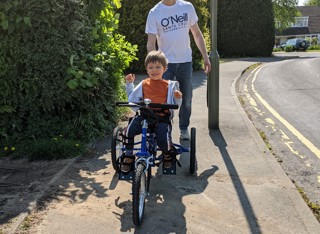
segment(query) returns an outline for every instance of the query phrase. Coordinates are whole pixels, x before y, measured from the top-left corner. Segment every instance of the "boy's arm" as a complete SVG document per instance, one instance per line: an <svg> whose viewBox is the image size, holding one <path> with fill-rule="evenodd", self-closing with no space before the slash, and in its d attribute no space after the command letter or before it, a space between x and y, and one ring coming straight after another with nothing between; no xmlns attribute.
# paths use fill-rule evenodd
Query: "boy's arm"
<svg viewBox="0 0 320 234"><path fill-rule="evenodd" d="M134 84L133 84L135 79L135 75L133 74L129 74L125 76L126 84L126 92L128 97L129 97L134 88Z"/></svg>
<svg viewBox="0 0 320 234"><path fill-rule="evenodd" d="M175 104L179 105L179 107L181 106L182 102L182 94L179 89L179 84L176 80L175 82L175 85L174 85L172 94L174 103Z"/></svg>
<svg viewBox="0 0 320 234"><path fill-rule="evenodd" d="M182 98L176 98L174 95L174 100L175 104L179 105L179 108L181 106L182 102Z"/></svg>
<svg viewBox="0 0 320 234"><path fill-rule="evenodd" d="M133 91L134 89L134 84L132 83L126 82L126 93L128 98Z"/></svg>
<svg viewBox="0 0 320 234"><path fill-rule="evenodd" d="M130 93L128 95L128 101L131 102L141 102L139 101L143 100L142 87L142 82L141 82L133 89L132 87L132 89ZM133 88L133 82L132 84L131 82L132 86Z"/></svg>

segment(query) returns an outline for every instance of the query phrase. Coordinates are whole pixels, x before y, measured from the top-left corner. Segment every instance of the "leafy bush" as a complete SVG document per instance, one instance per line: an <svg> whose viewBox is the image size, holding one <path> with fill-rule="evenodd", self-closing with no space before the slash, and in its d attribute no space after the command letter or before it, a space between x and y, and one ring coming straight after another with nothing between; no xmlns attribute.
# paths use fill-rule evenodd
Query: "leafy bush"
<svg viewBox="0 0 320 234"><path fill-rule="evenodd" d="M320 50L320 45L316 45L308 47L307 51L308 50Z"/></svg>
<svg viewBox="0 0 320 234"><path fill-rule="evenodd" d="M294 47L290 45L288 45L284 47L284 51L287 52L293 52L294 51Z"/></svg>
<svg viewBox="0 0 320 234"><path fill-rule="evenodd" d="M114 10L120 6L120 0L20 0L1 1L0 8L0 145L17 144L30 139L50 139L54 136L62 134L67 139L78 139L82 141L88 141L109 131L119 117L114 105L115 101L123 97L123 72L134 58L136 47L127 42L124 37L116 32L118 17Z"/></svg>
<svg viewBox="0 0 320 234"><path fill-rule="evenodd" d="M283 49L279 47L275 48L273 48L273 52L278 52L283 51Z"/></svg>

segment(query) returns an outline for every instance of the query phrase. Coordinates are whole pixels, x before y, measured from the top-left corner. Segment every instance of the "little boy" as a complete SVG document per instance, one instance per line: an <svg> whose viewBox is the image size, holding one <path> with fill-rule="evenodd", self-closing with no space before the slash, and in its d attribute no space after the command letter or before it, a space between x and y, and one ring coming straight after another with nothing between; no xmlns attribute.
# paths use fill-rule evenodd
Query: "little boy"
<svg viewBox="0 0 320 234"><path fill-rule="evenodd" d="M154 103L178 104L180 107L182 100L182 94L179 90L179 84L177 81L163 80L162 75L166 71L168 62L164 54L159 51L150 51L145 60L145 65L147 73L149 77L140 82L134 89L133 83L136 75L130 74L125 77L126 81L126 90L129 102L140 102L145 99L149 99ZM173 165L169 151L173 149L171 135L172 126L171 125L171 121L174 115L174 110L167 110L161 111L157 110L154 111L158 121L157 125L155 127L155 132L157 139L157 144L162 151L164 158L163 166L168 169ZM126 152L121 167L122 172L127 173L130 169L134 160L133 150L134 140L134 136L142 133L142 126L141 122L145 117L143 115L136 115L129 124L126 130ZM152 115L148 116L152 118Z"/></svg>

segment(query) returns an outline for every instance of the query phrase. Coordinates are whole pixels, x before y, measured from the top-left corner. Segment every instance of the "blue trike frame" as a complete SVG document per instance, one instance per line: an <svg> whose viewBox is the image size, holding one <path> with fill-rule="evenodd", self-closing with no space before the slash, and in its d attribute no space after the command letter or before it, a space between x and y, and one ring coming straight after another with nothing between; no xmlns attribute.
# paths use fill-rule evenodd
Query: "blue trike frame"
<svg viewBox="0 0 320 234"><path fill-rule="evenodd" d="M142 126L141 140L134 143L133 152L134 150L136 158L133 169L128 173L124 173L120 170L125 151L123 129L115 128L112 141L111 148L112 165L119 174L119 180L132 180L132 194L133 200L132 204L133 216L133 223L138 226L141 225L143 218L145 198L149 191L149 187L151 176L151 168L159 165L163 162L163 158L162 154L157 157L157 152L162 150L157 145L156 140L156 136L154 132L151 128L148 128L148 120L143 118ZM196 132L195 128L191 128L190 147L186 148L179 144L173 143L175 150L175 155L179 155L188 152L190 153L190 166L189 171L192 175L195 171L196 158L195 157L195 142ZM117 101L116 106L145 108L152 112L149 108L177 109L178 105L151 103L151 100L144 100L144 103L118 102ZM176 163L181 166L179 162L175 157L171 168L163 168L163 174L176 174ZM118 143L122 143L121 147L118 147ZM136 146L140 144L140 148Z"/></svg>

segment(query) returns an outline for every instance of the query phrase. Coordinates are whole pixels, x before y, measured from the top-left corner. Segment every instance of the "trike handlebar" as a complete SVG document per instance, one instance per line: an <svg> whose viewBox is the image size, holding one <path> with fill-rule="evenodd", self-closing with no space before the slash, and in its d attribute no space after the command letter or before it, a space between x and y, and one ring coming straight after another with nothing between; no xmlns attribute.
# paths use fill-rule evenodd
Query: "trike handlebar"
<svg viewBox="0 0 320 234"><path fill-rule="evenodd" d="M143 102L134 102L122 101L118 101L117 103L116 101L116 106L127 107L143 107L152 108L169 109L178 109L179 107L179 105L175 104L170 104L152 103L146 104Z"/></svg>

